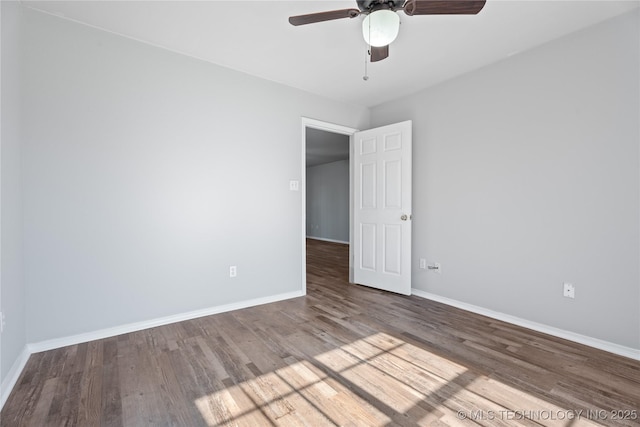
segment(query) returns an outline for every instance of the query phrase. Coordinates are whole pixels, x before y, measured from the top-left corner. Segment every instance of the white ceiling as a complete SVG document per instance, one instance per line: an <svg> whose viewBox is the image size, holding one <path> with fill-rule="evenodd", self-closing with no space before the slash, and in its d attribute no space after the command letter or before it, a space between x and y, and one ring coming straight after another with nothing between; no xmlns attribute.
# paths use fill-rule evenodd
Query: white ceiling
<svg viewBox="0 0 640 427"><path fill-rule="evenodd" d="M407 16L400 11L402 25L398 38L390 47L390 58L368 66L369 81L363 81L366 49L361 33L361 17L294 27L287 22L288 16L330 10L356 7L356 1L275 1L271 0L253 1L42 1L22 0L25 5L109 31L346 103L370 107L415 92L456 76L473 70L622 13L639 6L640 0L614 1L590 1L488 0L484 9L477 16Z"/></svg>

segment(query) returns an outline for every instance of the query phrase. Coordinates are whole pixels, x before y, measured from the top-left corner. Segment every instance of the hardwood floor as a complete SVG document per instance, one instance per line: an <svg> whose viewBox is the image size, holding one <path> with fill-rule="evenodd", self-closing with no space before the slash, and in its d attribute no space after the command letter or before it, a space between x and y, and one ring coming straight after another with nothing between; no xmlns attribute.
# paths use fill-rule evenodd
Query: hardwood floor
<svg viewBox="0 0 640 427"><path fill-rule="evenodd" d="M254 426L343 425L350 426L542 425L559 426L605 425L640 426L640 362L618 356L415 297L406 297L348 284L347 246L308 240L308 293L306 297L215 315L32 355L0 415L1 426L212 426L231 425Z"/></svg>

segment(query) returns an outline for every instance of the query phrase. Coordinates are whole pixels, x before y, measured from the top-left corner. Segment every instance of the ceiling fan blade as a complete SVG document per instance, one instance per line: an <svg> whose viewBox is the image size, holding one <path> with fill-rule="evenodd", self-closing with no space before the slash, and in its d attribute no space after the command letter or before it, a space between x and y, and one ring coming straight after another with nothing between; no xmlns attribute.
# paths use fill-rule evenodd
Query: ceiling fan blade
<svg viewBox="0 0 640 427"><path fill-rule="evenodd" d="M472 15L480 12L486 3L486 0L408 0L404 6L405 13L410 16L417 15L457 14L468 14Z"/></svg>
<svg viewBox="0 0 640 427"><path fill-rule="evenodd" d="M370 57L371 55L370 61L372 62L376 62L384 59L388 57L389 55L389 45L385 45L387 46L377 47L371 46L370 49Z"/></svg>
<svg viewBox="0 0 640 427"><path fill-rule="evenodd" d="M315 13L311 14L301 15L289 17L289 21L292 25L296 26L332 20L346 18L355 18L360 14L360 10L356 9L341 9L343 10L338 10Z"/></svg>

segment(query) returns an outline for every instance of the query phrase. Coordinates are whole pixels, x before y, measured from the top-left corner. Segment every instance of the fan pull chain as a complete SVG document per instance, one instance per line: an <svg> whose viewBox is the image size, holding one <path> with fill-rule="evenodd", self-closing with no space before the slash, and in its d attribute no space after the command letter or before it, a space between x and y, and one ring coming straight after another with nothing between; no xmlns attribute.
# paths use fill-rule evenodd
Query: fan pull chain
<svg viewBox="0 0 640 427"><path fill-rule="evenodd" d="M370 54L368 50L365 54L364 69L364 73L363 80L366 81L369 79L368 73L367 70L368 55Z"/></svg>
<svg viewBox="0 0 640 427"><path fill-rule="evenodd" d="M364 72L363 80L367 82L369 78L367 69L368 65L368 58L371 54L371 44L369 43L367 51L365 55ZM369 29L368 27L369 33L369 42L371 39L371 23L369 20Z"/></svg>

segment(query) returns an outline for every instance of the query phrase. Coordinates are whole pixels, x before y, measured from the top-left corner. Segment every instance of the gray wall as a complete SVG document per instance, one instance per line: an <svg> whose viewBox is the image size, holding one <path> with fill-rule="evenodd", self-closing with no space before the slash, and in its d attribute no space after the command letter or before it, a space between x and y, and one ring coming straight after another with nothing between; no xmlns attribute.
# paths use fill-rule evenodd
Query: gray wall
<svg viewBox="0 0 640 427"><path fill-rule="evenodd" d="M343 160L306 168L306 224L307 236L349 243L349 160Z"/></svg>
<svg viewBox="0 0 640 427"><path fill-rule="evenodd" d="M414 205L413 266L417 267L419 258L442 263L442 275L414 268L413 286L420 290L566 330L634 348L640 348L639 223L640 214L639 115L639 16L637 11L558 40L409 97L372 109L372 126L411 119L414 125ZM564 281L574 283L577 297L573 300L561 297Z"/></svg>
<svg viewBox="0 0 640 427"><path fill-rule="evenodd" d="M25 10L25 111L30 111L24 122L24 247L27 296L27 342L36 342L215 306L302 290L302 192L289 191L289 179L302 179L301 115L355 127L368 127L368 109L349 106L43 14ZM229 279L229 265L238 265L238 278Z"/></svg>
<svg viewBox="0 0 640 427"><path fill-rule="evenodd" d="M21 80L20 76L21 16L19 5L14 2L0 1L2 23L1 42L2 59L1 64L1 101L2 121L0 155L1 159L0 226L1 237L0 256L0 281L1 309L6 317L6 327L2 335L2 345L0 357L0 381L4 381L5 377L15 361L23 350L26 342L26 310L24 285L22 269L23 262L22 249L22 217L21 162Z"/></svg>

